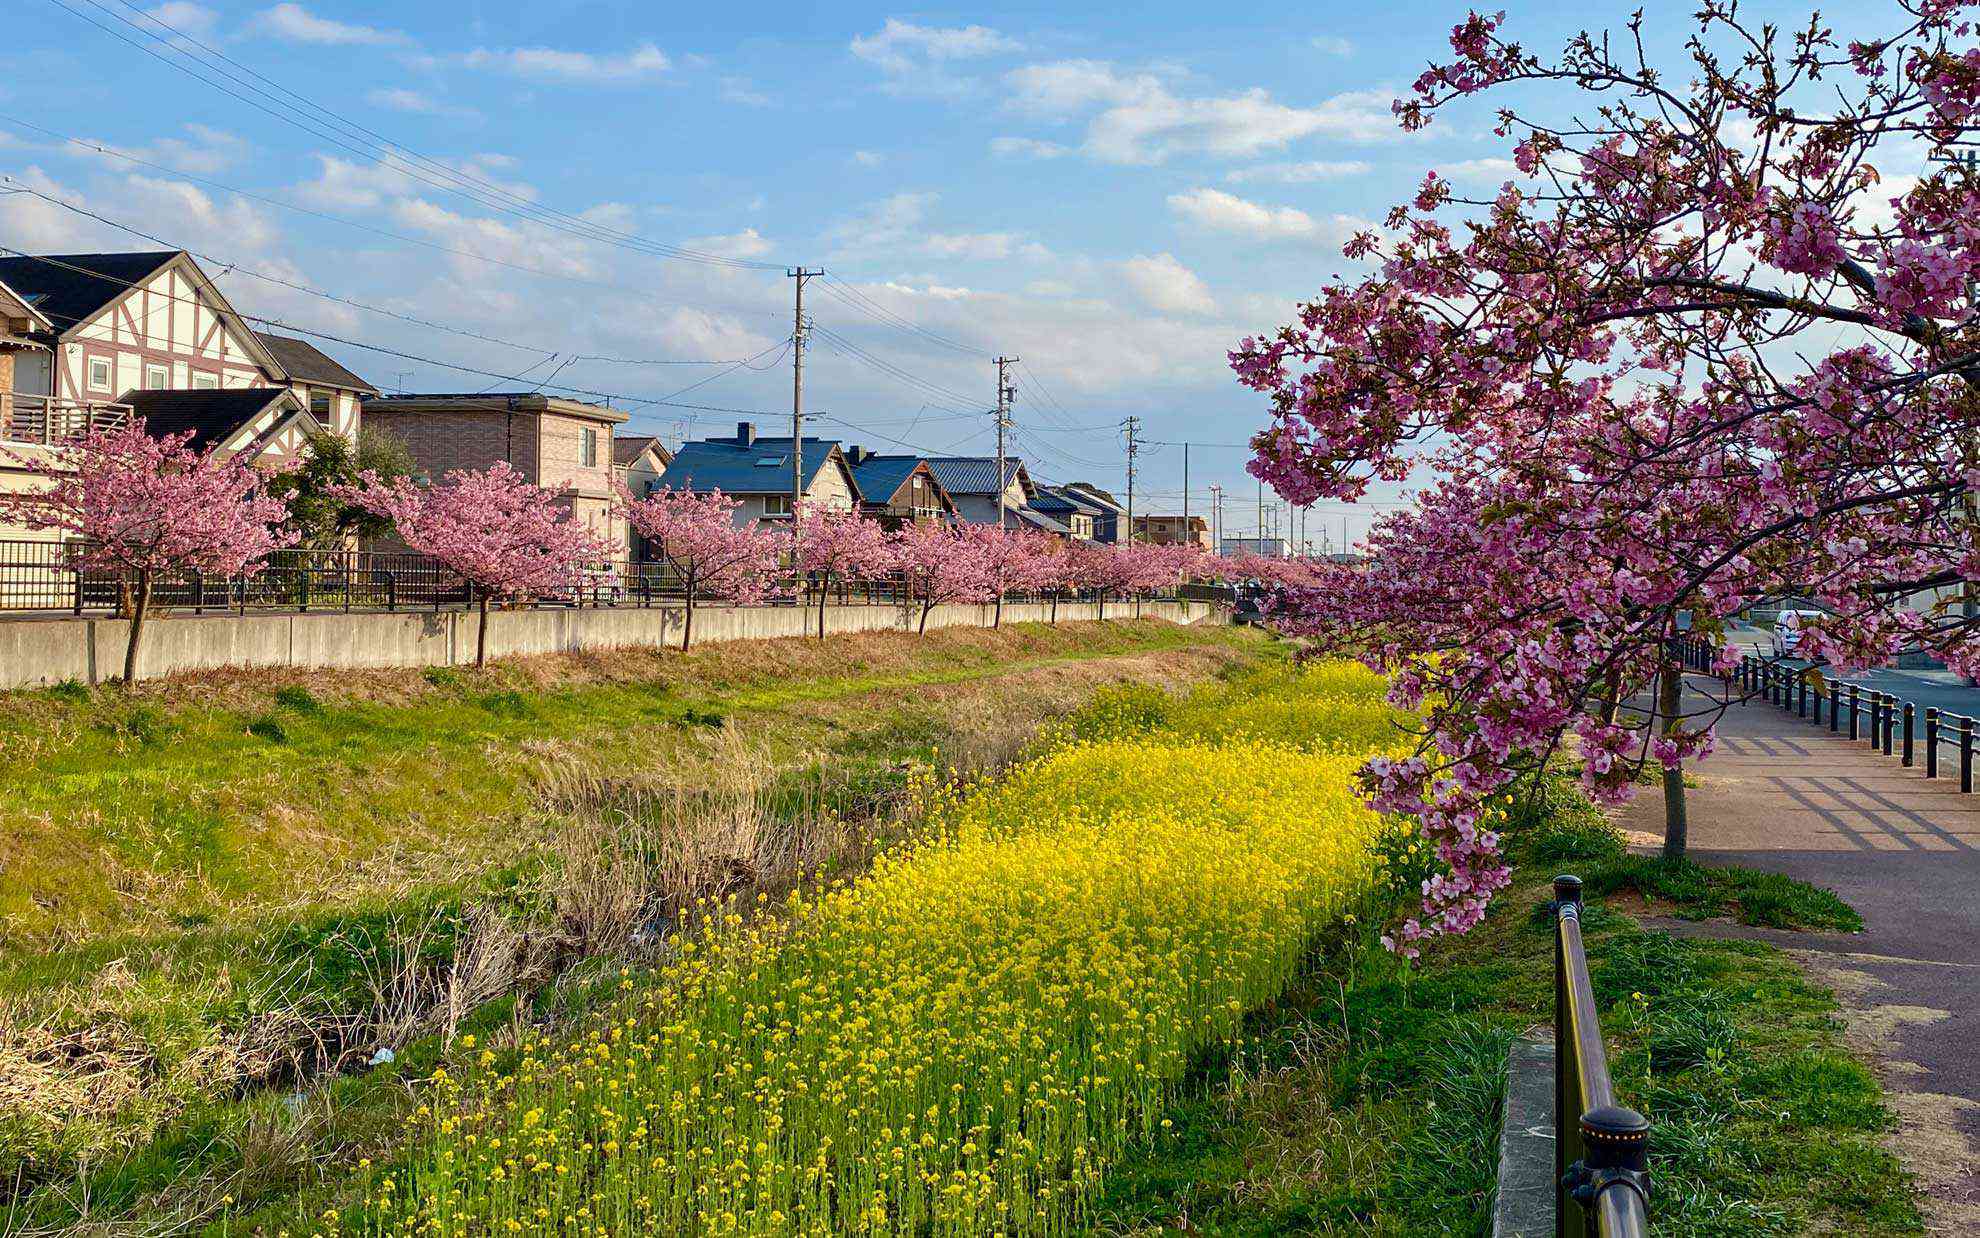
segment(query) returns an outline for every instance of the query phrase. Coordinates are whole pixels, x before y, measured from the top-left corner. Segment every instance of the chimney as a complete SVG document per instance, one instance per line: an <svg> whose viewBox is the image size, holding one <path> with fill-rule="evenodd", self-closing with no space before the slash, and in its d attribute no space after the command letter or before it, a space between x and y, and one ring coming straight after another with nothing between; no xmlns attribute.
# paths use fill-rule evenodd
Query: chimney
<svg viewBox="0 0 1980 1238"><path fill-rule="evenodd" d="M861 465L872 454L861 445L852 445L847 450L847 455L850 463L855 466Z"/></svg>
<svg viewBox="0 0 1980 1238"><path fill-rule="evenodd" d="M746 447L754 445L756 435L754 423L746 421L737 422L737 431L736 438L739 443Z"/></svg>

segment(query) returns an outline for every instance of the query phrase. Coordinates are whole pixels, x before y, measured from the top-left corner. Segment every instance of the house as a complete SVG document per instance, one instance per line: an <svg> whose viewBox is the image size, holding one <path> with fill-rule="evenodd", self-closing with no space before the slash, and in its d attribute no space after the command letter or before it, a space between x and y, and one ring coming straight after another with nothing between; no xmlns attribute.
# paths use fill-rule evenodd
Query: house
<svg viewBox="0 0 1980 1238"><path fill-rule="evenodd" d="M1103 543L1113 543L1119 541L1123 530L1126 513L1126 507L1109 492L1090 483L1081 481L1068 483L1059 488L1069 496L1099 509L1093 520L1093 539Z"/></svg>
<svg viewBox="0 0 1980 1238"><path fill-rule="evenodd" d="M956 504L938 482L927 460L917 455L879 455L857 445L846 448L846 456L862 498L860 510L892 529L913 523L957 518Z"/></svg>
<svg viewBox="0 0 1980 1238"><path fill-rule="evenodd" d="M1136 540L1152 544L1161 545L1189 543L1207 550L1213 549L1207 520L1202 516L1161 515L1135 516L1133 524Z"/></svg>
<svg viewBox="0 0 1980 1238"><path fill-rule="evenodd" d="M304 340L258 331L256 336L276 358L287 375L291 389L324 429L355 444L360 427L363 400L380 395L376 388Z"/></svg>
<svg viewBox="0 0 1980 1238"><path fill-rule="evenodd" d="M661 477L674 457L655 436L619 436L612 441L614 475L629 494L636 498L645 498L661 486ZM626 550L629 560L637 562L650 562L655 558L645 539L628 524Z"/></svg>
<svg viewBox="0 0 1980 1238"><path fill-rule="evenodd" d="M958 518L965 523L997 525L1001 515L1007 527L1018 527L1022 519L1015 514L1029 506L1037 491L1021 459L1005 456L1001 478L996 457L926 457L927 463L936 481L954 502Z"/></svg>
<svg viewBox="0 0 1980 1238"><path fill-rule="evenodd" d="M662 476L662 485L702 492L717 490L742 501L735 515L739 524L758 519L778 521L791 519L792 439L788 437L758 437L754 423L740 422L734 436L685 442ZM806 511L824 510L855 511L865 498L837 441L806 437L800 445L798 464L803 470L802 501Z"/></svg>
<svg viewBox="0 0 1980 1238"><path fill-rule="evenodd" d="M1066 527L1068 537L1077 541L1096 541L1096 521L1108 512L1099 502L1067 487L1040 486L1032 504L1032 510L1055 519Z"/></svg>
<svg viewBox="0 0 1980 1238"><path fill-rule="evenodd" d="M6 391L0 398L0 439L20 459L59 462L61 446L91 428L115 428L134 415L158 416L157 428L193 432L196 444L253 452L258 462L279 466L294 459L310 430L292 414L308 414L319 386L328 398L325 409L339 432L357 433L361 397L370 387L307 344L286 340L299 364L308 353L311 378L293 376L270 338L254 333L189 254L179 251L0 257L0 344ZM42 484L19 460L0 455L0 489L22 492ZM0 538L55 536L4 524ZM240 397L242 391L275 394Z"/></svg>
<svg viewBox="0 0 1980 1238"><path fill-rule="evenodd" d="M624 546L626 539L621 520L614 512L615 430L629 415L611 407L534 392L486 393L389 395L364 402L364 422L404 440L420 470L435 478L454 470L481 471L505 461L531 483L553 490L569 489L568 503L577 518L610 547Z"/></svg>

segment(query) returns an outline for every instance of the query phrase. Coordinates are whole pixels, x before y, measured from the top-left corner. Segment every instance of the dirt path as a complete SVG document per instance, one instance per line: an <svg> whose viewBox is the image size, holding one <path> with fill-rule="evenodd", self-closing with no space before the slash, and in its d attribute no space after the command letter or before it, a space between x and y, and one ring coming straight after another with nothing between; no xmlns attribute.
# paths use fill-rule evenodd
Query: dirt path
<svg viewBox="0 0 1980 1238"><path fill-rule="evenodd" d="M1775 871L1834 889L1862 913L1867 929L1856 935L1803 934L1710 925L1709 931L1768 940L1795 952L1812 973L1834 987L1849 1013L1851 1039L1880 1062L1902 1123L1893 1145L1929 1195L1936 1233L1980 1234L1980 795L1960 795L1956 780L1929 781L1914 769L1757 700L1731 709L1719 725L1719 750L1696 770L1700 785L1690 791L1690 844L1695 860ZM1622 811L1620 825L1661 838L1662 797L1646 793Z"/></svg>

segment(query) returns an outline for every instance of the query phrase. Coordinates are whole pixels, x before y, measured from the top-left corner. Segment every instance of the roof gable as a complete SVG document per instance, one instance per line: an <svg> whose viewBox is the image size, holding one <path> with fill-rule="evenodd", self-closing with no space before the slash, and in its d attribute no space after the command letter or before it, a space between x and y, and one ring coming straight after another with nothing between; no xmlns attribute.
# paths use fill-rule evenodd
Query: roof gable
<svg viewBox="0 0 1980 1238"><path fill-rule="evenodd" d="M1010 456L1003 459L1004 469L999 482L998 462L995 457L928 457L927 461L937 481L952 495L994 496L1015 482L1028 500L1037 491L1022 461L1019 457Z"/></svg>
<svg viewBox="0 0 1980 1238"><path fill-rule="evenodd" d="M306 412L289 389L280 387L217 389L161 389L133 391L123 398L136 416L144 419L147 432L160 437L190 432L191 445L196 451L218 446L238 449L273 430L290 415ZM255 423L279 405L284 414L276 423L255 431ZM254 431L243 439L243 431Z"/></svg>

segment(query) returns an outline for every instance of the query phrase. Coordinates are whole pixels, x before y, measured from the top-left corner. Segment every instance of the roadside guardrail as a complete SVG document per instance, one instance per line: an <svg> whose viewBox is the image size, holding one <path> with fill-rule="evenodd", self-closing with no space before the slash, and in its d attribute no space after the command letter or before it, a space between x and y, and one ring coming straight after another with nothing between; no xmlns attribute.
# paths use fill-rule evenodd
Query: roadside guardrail
<svg viewBox="0 0 1980 1238"><path fill-rule="evenodd" d="M1554 879L1554 909L1556 953L1554 1140L1558 1189L1555 1212L1557 1238L1641 1238L1646 1235L1650 1196L1647 1153L1650 1125L1642 1113L1616 1104L1581 932L1582 880L1565 874Z"/></svg>

